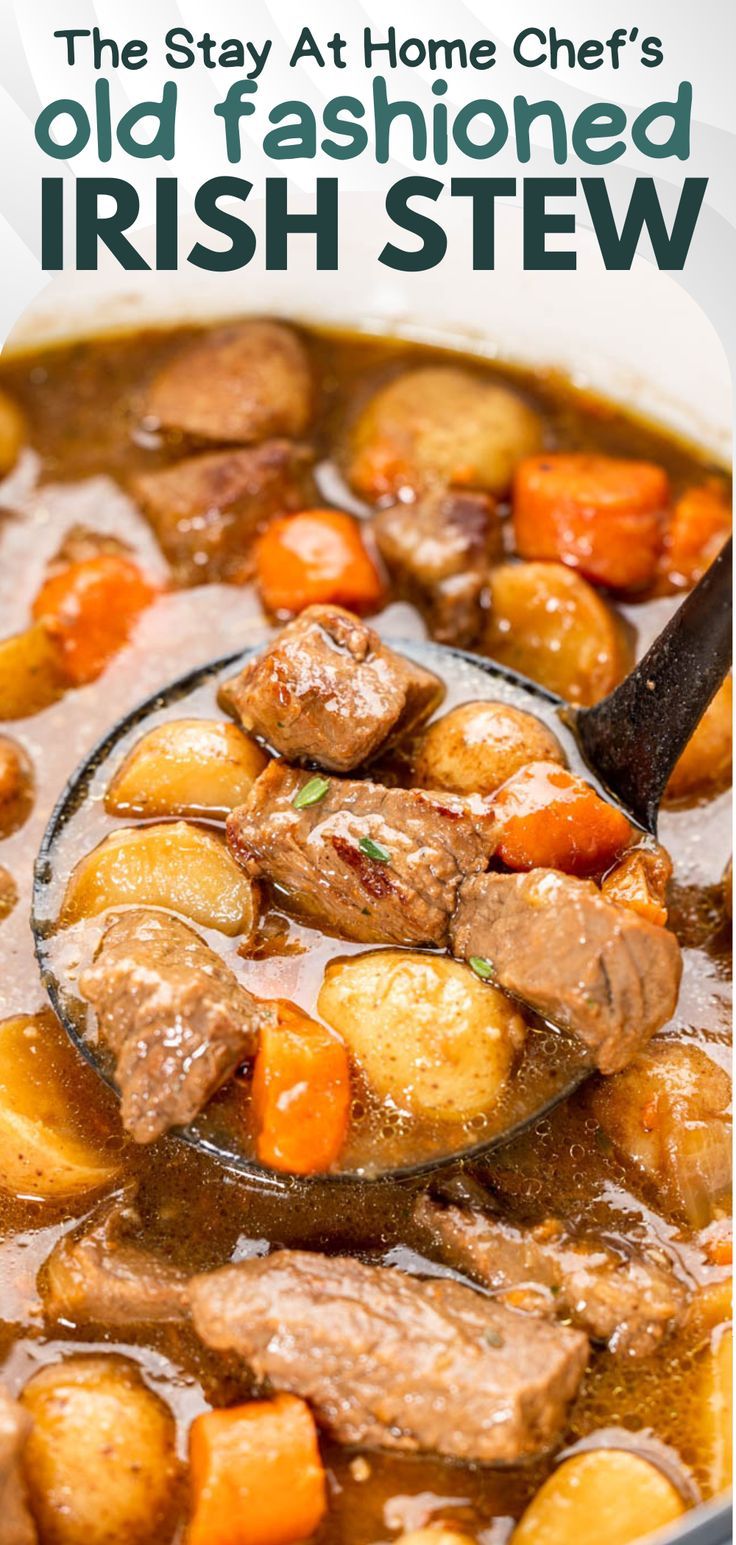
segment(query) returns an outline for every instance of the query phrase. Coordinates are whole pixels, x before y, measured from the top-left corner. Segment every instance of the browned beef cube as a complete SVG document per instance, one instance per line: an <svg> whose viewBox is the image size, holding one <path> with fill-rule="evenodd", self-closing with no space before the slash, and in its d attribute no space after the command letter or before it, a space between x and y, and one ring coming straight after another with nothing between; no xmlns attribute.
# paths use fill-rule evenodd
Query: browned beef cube
<svg viewBox="0 0 736 1545"><path fill-rule="evenodd" d="M399 503L373 516L373 528L378 548L399 590L422 608L433 637L440 642L467 647L477 638L482 620L482 601L490 564L501 555L500 525L494 499L480 492L450 490L428 495L416 502Z"/></svg>
<svg viewBox="0 0 736 1545"><path fill-rule="evenodd" d="M265 1259L246 1261L193 1279L190 1292L195 1328L208 1346L236 1351L260 1379L307 1399L319 1420L337 1440L396 1450L434 1451L452 1458L489 1463L515 1463L544 1451L559 1437L585 1367L589 1344L580 1332L516 1313L452 1280L418 1281L396 1270L363 1264L353 1259L284 1251Z"/></svg>
<svg viewBox="0 0 736 1545"><path fill-rule="evenodd" d="M291 328L266 320L250 320L209 331L183 347L159 372L148 391L146 413L165 429L216 442L252 443L274 435L302 435L310 420L313 390L309 361L299 337Z"/></svg>
<svg viewBox="0 0 736 1545"><path fill-rule="evenodd" d="M153 528L178 584L197 584L209 581L241 580L247 576L251 545L260 527L275 515L298 509L311 498L311 455L305 448L284 440L271 440L251 449L212 452L188 457L162 469L137 476L131 490Z"/></svg>
<svg viewBox="0 0 736 1545"><path fill-rule="evenodd" d="M121 1092L123 1124L137 1142L150 1142L171 1128L189 1123L240 1063L254 1054L259 1029L270 1008L252 997L221 959L193 930L172 915L135 908L110 919L92 966L80 975L80 990L97 1012L102 1035L116 1056L116 1079Z"/></svg>
<svg viewBox="0 0 736 1545"><path fill-rule="evenodd" d="M239 676L221 688L220 701L248 731L259 736L286 758L313 762L333 771L350 771L426 719L442 699L443 687L435 676L390 649L371 628L348 612L333 606L312 606L285 627L262 656L248 663Z"/></svg>
<svg viewBox="0 0 736 1545"><path fill-rule="evenodd" d="M93 1323L107 1326L128 1327L144 1324L178 1323L188 1317L187 1280L185 1275L169 1262L156 1258L124 1238L126 1226L137 1223L137 1217L116 1198L91 1224L86 1224L81 1231L66 1235L58 1242L44 1266L40 1282L47 1317L77 1324Z"/></svg>
<svg viewBox="0 0 736 1545"><path fill-rule="evenodd" d="M30 1417L9 1395L0 1385L0 1535L4 1545L36 1545L37 1534L30 1510L23 1470L22 1454L25 1441L31 1427Z"/></svg>
<svg viewBox="0 0 736 1545"><path fill-rule="evenodd" d="M250 876L262 876L284 890L288 903L337 935L369 942L441 946L447 942L448 926L462 878L486 868L494 846L494 819L481 799L386 787L368 782L322 778L317 801L299 806L314 791L316 779L280 763L271 763L254 785L246 803L229 816L227 834L232 853Z"/></svg>
<svg viewBox="0 0 736 1545"><path fill-rule="evenodd" d="M114 556L131 556L132 550L129 544L110 533L97 531L80 523L71 526L65 533L60 545L47 567L47 574L53 575L65 569L70 565L91 560L105 555Z"/></svg>
<svg viewBox="0 0 736 1545"><path fill-rule="evenodd" d="M536 1008L541 1015L575 1034L592 1054L601 1073L612 1073L624 1068L675 1011L681 973L680 947L672 934L628 909L605 900L593 882L575 879L552 870L539 869L516 875L488 875L468 881L462 887L451 929L452 952L461 959L482 958L491 964L494 983Z"/></svg>
<svg viewBox="0 0 736 1545"><path fill-rule="evenodd" d="M456 1269L468 1273L514 1307L549 1317L563 1317L620 1356L641 1358L652 1352L677 1322L685 1307L686 1291L665 1261L656 1262L623 1240L617 1250L612 1243L573 1238L555 1218L526 1230L477 1210L441 1206L424 1196L416 1206L416 1221L428 1231L443 1260Z"/></svg>

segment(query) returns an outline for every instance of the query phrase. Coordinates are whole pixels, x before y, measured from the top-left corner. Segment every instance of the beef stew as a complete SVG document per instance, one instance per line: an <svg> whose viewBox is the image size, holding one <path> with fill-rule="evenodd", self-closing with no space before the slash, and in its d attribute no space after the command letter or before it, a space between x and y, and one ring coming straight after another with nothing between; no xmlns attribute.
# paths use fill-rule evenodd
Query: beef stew
<svg viewBox="0 0 736 1545"><path fill-rule="evenodd" d="M433 652L424 635L501 660L576 703L596 702L626 672L718 549L731 525L727 477L695 451L563 381L396 341L323 334L263 321L99 338L1 363L0 440L9 446L0 493L0 1016L0 1488L5 1523L23 1545L328 1542L527 1540L538 1525L562 1542L572 1497L606 1540L637 1538L730 1482L730 1028L728 910L730 682L719 692L673 777L655 845L612 821L604 793L589 786L572 737L542 693L533 719L470 662ZM123 1102L86 1066L49 1011L28 928L34 860L52 807L74 767L138 702L189 670L178 701L112 740L67 822L45 893L44 959ZM435 1186L370 1177L471 1143L589 1057L601 1071L522 1136ZM182 1146L175 1132L193 1120L204 1146ZM231 1167L207 1156L206 1141L233 1154ZM252 650L219 673L198 668Z"/></svg>

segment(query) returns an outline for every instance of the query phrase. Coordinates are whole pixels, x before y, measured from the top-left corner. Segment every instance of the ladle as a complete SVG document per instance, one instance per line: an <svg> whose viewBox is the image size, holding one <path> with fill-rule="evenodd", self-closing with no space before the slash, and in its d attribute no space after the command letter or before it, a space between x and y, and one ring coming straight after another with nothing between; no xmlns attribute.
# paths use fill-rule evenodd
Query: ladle
<svg viewBox="0 0 736 1545"><path fill-rule="evenodd" d="M576 709L532 681L485 658L443 645L392 642L392 646L448 678L454 658L481 671L507 698L511 687L515 705L553 717L575 737L579 759L607 794L644 833L655 836L660 802L673 768L729 668L732 655L732 554L730 541L631 673L608 697L592 708ZM37 956L52 1005L76 1045L107 1082L112 1080L73 1014L70 996L51 959L50 943L56 932L54 901L60 891L54 859L65 829L87 798L100 770L135 730L145 730L147 720L187 697L203 683L223 680L257 651L251 649L238 656L216 661L169 685L118 722L76 770L55 807L41 845L35 868L32 921ZM408 1179L487 1154L529 1127L574 1091L593 1070L582 1054L567 1063L553 1088L510 1125L463 1148L437 1154L419 1162L370 1172L369 1178ZM251 1173L274 1187L286 1182L255 1160L200 1133L194 1127L178 1134L229 1166ZM365 1179L366 1172L352 1169L318 1177L328 1182Z"/></svg>

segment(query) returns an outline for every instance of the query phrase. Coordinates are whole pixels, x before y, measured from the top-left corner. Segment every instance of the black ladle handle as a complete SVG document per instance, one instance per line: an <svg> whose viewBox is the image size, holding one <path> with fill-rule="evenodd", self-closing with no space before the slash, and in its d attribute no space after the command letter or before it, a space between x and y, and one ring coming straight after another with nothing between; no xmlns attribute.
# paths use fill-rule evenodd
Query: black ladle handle
<svg viewBox="0 0 736 1545"><path fill-rule="evenodd" d="M730 540L627 679L597 706L575 713L575 727L587 762L613 796L628 809L641 826L656 835L658 809L667 781L680 755L729 669L732 658L732 545Z"/></svg>

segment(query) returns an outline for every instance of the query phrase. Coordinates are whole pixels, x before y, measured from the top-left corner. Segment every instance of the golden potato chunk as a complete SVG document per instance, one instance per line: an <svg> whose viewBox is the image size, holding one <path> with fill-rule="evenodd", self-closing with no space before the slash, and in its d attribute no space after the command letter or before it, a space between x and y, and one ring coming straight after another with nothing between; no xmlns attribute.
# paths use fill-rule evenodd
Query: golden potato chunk
<svg viewBox="0 0 736 1545"><path fill-rule="evenodd" d="M256 915L256 892L228 852L223 840L215 833L182 821L114 831L76 865L69 879L59 918L63 927L116 906L158 907L179 913L202 927L214 929L231 936L252 933Z"/></svg>
<svg viewBox="0 0 736 1545"><path fill-rule="evenodd" d="M352 430L348 448L347 477L356 491L371 501L398 496L405 487L420 492L436 484L481 488L499 495L507 491L516 464L541 445L541 424L537 415L515 391L457 367L440 365L406 371L372 397Z"/></svg>
<svg viewBox="0 0 736 1545"><path fill-rule="evenodd" d="M57 652L43 625L38 623L17 634L0 641L0 721L12 721L35 715L55 702L63 693L65 686Z"/></svg>
<svg viewBox="0 0 736 1545"><path fill-rule="evenodd" d="M602 1545L627 1545L675 1521L687 1510L683 1498L666 1473L642 1456L624 1449L600 1448L573 1455L557 1468L533 1498L511 1538L511 1545Z"/></svg>
<svg viewBox="0 0 736 1545"><path fill-rule="evenodd" d="M444 1524L430 1524L428 1526L407 1532L398 1537L395 1545L470 1545L472 1536L454 1529Z"/></svg>
<svg viewBox="0 0 736 1545"><path fill-rule="evenodd" d="M244 802L254 782L267 763L267 757L254 741L235 725L214 720L184 719L162 724L150 731L134 746L113 778L105 797L105 806L110 814L142 817L203 816L224 821L231 810Z"/></svg>
<svg viewBox="0 0 736 1545"><path fill-rule="evenodd" d="M26 426L22 413L13 400L4 392L0 392L0 476L4 477L13 469L26 439Z"/></svg>
<svg viewBox="0 0 736 1545"><path fill-rule="evenodd" d="M156 1545L170 1538L176 1512L179 1468L175 1448L175 1422L169 1407L145 1385L135 1365L116 1355L76 1356L43 1368L29 1380L20 1401L34 1422L25 1448L25 1467L33 1508L45 1545Z"/></svg>
<svg viewBox="0 0 736 1545"><path fill-rule="evenodd" d="M54 1200L91 1192L109 1184L119 1171L110 1147L110 1128L101 1107L95 1077L79 1060L54 1017L49 1013L34 1016L19 1016L0 1022L0 1186L4 1191L38 1200ZM71 1104L70 1089L79 1090L75 1107ZM83 1103L86 1115L84 1129L78 1115Z"/></svg>
<svg viewBox="0 0 736 1545"><path fill-rule="evenodd" d="M300 436L308 426L312 404L312 381L308 358L299 337L291 328L268 320L254 319L210 330L187 345L162 368L150 387L146 412L165 428L216 442L250 443L275 435Z"/></svg>
<svg viewBox="0 0 736 1545"><path fill-rule="evenodd" d="M589 1097L592 1112L621 1155L635 1165L655 1188L661 1203L696 1227L705 1227L728 1198L732 1175L730 1106L731 1084L730 1076L698 1047L668 1040L656 1040L628 1068L596 1085Z"/></svg>
<svg viewBox="0 0 736 1545"><path fill-rule="evenodd" d="M33 772L30 760L21 746L6 736L0 734L0 838L9 836L22 825L30 812L33 794Z"/></svg>
<svg viewBox="0 0 736 1545"><path fill-rule="evenodd" d="M406 1111L450 1121L463 1121L492 1107L507 1078L526 1031L524 1021L502 994L478 978L469 967L451 960L409 951L381 950L329 964L318 1001L319 1015L341 1035L374 1091Z"/></svg>
<svg viewBox="0 0 736 1545"><path fill-rule="evenodd" d="M417 741L412 760L412 782L420 787L451 790L460 793L492 793L526 764L540 760L557 762L565 766L565 757L557 738L545 724L531 714L501 702L474 701L458 706L431 724Z"/></svg>
<svg viewBox="0 0 736 1545"><path fill-rule="evenodd" d="M0 865L0 922L10 915L18 901L18 893L16 884L11 874L4 866Z"/></svg>
<svg viewBox="0 0 736 1545"><path fill-rule="evenodd" d="M732 741L733 707L732 679L729 675L718 690L672 772L664 795L668 803L715 791L727 784L730 779L732 767Z"/></svg>
<svg viewBox="0 0 736 1545"><path fill-rule="evenodd" d="M498 662L527 676L576 705L589 706L606 696L623 677L631 663L621 627L613 612L585 580L561 564L536 562L499 565L490 575L490 614L482 650Z"/></svg>
<svg viewBox="0 0 736 1545"><path fill-rule="evenodd" d="M698 1413L697 1432L699 1443L707 1456L710 1486L713 1493L717 1494L731 1487L733 1476L733 1334L730 1327L721 1327L714 1332L710 1345L699 1362L696 1376L698 1397L697 1408Z"/></svg>

